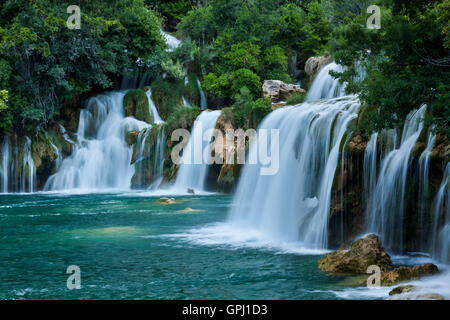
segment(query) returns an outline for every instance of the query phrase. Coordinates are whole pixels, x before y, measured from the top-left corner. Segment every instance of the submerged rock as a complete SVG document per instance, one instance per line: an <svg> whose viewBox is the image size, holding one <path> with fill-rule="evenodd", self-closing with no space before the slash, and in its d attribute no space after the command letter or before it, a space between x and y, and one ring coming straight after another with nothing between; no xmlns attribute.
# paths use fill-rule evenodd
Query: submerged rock
<svg viewBox="0 0 450 320"><path fill-rule="evenodd" d="M190 207L186 208L183 210L178 211L181 213L188 213L199 212L203 212L203 210L200 210L189 208Z"/></svg>
<svg viewBox="0 0 450 320"><path fill-rule="evenodd" d="M295 93L305 93L306 91L297 85L291 84L287 84L280 80L265 80L262 87L263 93L263 98L269 98L273 102L277 102L283 100L285 100L291 96Z"/></svg>
<svg viewBox="0 0 450 320"><path fill-rule="evenodd" d="M397 284L397 283L411 280L416 279L423 276L432 275L437 273L440 271L436 265L429 263L427 263L422 266L417 265L413 267L408 267L402 266L389 271L385 272L381 274L381 286L391 286Z"/></svg>
<svg viewBox="0 0 450 320"><path fill-rule="evenodd" d="M383 271L387 271L391 266L391 258L382 246L381 241L376 235L371 234L364 238L353 242L348 250L339 250L326 255L318 261L319 269L323 271L334 273L366 274L368 266L376 265Z"/></svg>
<svg viewBox="0 0 450 320"><path fill-rule="evenodd" d="M399 286L395 288L391 291L389 292L389 296L411 292L413 292L417 290L417 287L416 287L412 285L402 285L404 286Z"/></svg>
<svg viewBox="0 0 450 320"><path fill-rule="evenodd" d="M173 204L175 204L175 200L171 198L167 198L163 197L159 199L156 201L160 204L168 205Z"/></svg>

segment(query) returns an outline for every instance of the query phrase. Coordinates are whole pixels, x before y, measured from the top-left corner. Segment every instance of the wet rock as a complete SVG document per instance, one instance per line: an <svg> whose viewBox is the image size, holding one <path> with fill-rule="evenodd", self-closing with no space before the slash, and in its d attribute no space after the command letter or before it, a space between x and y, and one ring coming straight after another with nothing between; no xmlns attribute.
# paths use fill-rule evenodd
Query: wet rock
<svg viewBox="0 0 450 320"><path fill-rule="evenodd" d="M305 66L305 71L307 75L311 76L315 75L320 68L325 65L329 64L331 61L331 56L327 55L328 56L311 57L306 61Z"/></svg>
<svg viewBox="0 0 450 320"><path fill-rule="evenodd" d="M175 204L175 200L171 198L167 198L163 197L159 199L156 201L160 204L168 205Z"/></svg>
<svg viewBox="0 0 450 320"><path fill-rule="evenodd" d="M188 190L187 188L187 193L190 194L195 194L195 191L193 189L189 188Z"/></svg>
<svg viewBox="0 0 450 320"><path fill-rule="evenodd" d="M389 296L391 296L404 293L413 292L417 290L417 287L416 287L412 285L402 285L404 286L399 286L395 288L391 291L389 292Z"/></svg>
<svg viewBox="0 0 450 320"><path fill-rule="evenodd" d="M185 210L178 211L181 213L188 213L199 212L203 212L203 210L200 210L189 208L190 207L183 209Z"/></svg>
<svg viewBox="0 0 450 320"><path fill-rule="evenodd" d="M131 145L135 144L139 135L139 132L135 131L131 131L126 134L126 140L127 144L131 146Z"/></svg>
<svg viewBox="0 0 450 320"><path fill-rule="evenodd" d="M305 93L306 91L297 85L291 84L287 84L280 80L265 80L262 87L263 93L263 98L269 98L273 102L277 102L283 100L285 100L291 96L295 93Z"/></svg>
<svg viewBox="0 0 450 320"><path fill-rule="evenodd" d="M346 146L346 151L352 154L357 155L363 155L367 146L367 141L360 135L354 135L356 136L352 137Z"/></svg>
<svg viewBox="0 0 450 320"><path fill-rule="evenodd" d="M364 238L353 242L348 250L339 250L326 255L318 261L319 269L323 271L334 273L361 274L366 274L368 266L377 265L383 271L390 269L391 261L390 257L382 246L381 241L376 235L371 234Z"/></svg>
<svg viewBox="0 0 450 320"><path fill-rule="evenodd" d="M439 272L438 268L435 264L427 263L422 266L407 267L403 266L394 269L381 274L381 286L391 286L401 282L412 280L424 276L431 275L435 274Z"/></svg>
<svg viewBox="0 0 450 320"><path fill-rule="evenodd" d="M441 295L434 293L425 293L421 294L413 292L411 293L407 293L399 295L397 294L390 297L389 300L445 300L445 298Z"/></svg>

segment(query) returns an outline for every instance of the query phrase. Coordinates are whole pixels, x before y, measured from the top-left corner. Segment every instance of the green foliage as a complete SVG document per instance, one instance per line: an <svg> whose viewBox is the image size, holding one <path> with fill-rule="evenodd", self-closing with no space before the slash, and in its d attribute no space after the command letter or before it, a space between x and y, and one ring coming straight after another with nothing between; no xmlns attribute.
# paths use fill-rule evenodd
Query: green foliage
<svg viewBox="0 0 450 320"><path fill-rule="evenodd" d="M225 114L225 118L231 120L233 125L236 127L247 129L252 128L256 129L264 117L272 111L271 107L272 105L270 100L261 98L255 101L251 92L247 87L243 87L240 91L235 97L236 101L232 108L233 114L231 115L228 109Z"/></svg>
<svg viewBox="0 0 450 320"><path fill-rule="evenodd" d="M181 99L184 87L184 80L175 81L166 79L158 79L152 83L152 98L157 108L160 115L163 120L167 120L177 107L182 105L182 99Z"/></svg>
<svg viewBox="0 0 450 320"><path fill-rule="evenodd" d="M188 108L179 106L174 109L167 121L166 126L167 130L165 131L169 142L172 132L177 129L185 129L190 130L193 124L193 123L202 110L197 107Z"/></svg>
<svg viewBox="0 0 450 320"><path fill-rule="evenodd" d="M167 15L179 20L185 16L189 10L191 10L196 1L192 0L147 0L146 2L151 5L155 5L156 9L162 12Z"/></svg>
<svg viewBox="0 0 450 320"><path fill-rule="evenodd" d="M236 71L231 75L231 84L230 93L233 97L240 93L241 89L245 87L248 89L251 96L254 99L261 96L261 87L262 83L260 77L248 69L240 69Z"/></svg>
<svg viewBox="0 0 450 320"><path fill-rule="evenodd" d="M83 95L90 92L111 88L114 82L121 77L123 70L133 74L143 72L140 61L152 59L153 52L162 52L166 45L160 33L159 22L156 15L145 7L143 0L105 1L96 0L88 1L81 1L81 30L69 30L65 24L69 16L66 11L67 7L73 3L69 1L33 0L8 0L1 5L0 16L0 85L9 91L9 109L15 127L33 130L38 126L46 126L58 115L64 106L76 104ZM11 70L7 73L14 75L5 80L5 66Z"/></svg>
<svg viewBox="0 0 450 320"><path fill-rule="evenodd" d="M182 63L178 61L174 62L170 59L167 60L163 61L162 61L161 65L163 70L169 79L176 80L174 81L183 80L186 76Z"/></svg>
<svg viewBox="0 0 450 320"><path fill-rule="evenodd" d="M184 95L187 100L193 105L198 106L200 106L200 99L201 101L200 92L200 88L199 88L197 80L198 80L197 76L193 73L189 73L188 78L188 82L185 84L184 89Z"/></svg>
<svg viewBox="0 0 450 320"><path fill-rule="evenodd" d="M284 51L282 47L276 46L272 46L265 51L263 59L262 64L264 68L263 70L264 78L269 80L273 79L280 80L284 82L289 83L292 81L290 77L286 71L288 67L288 63L287 58Z"/></svg>
<svg viewBox="0 0 450 320"><path fill-rule="evenodd" d="M296 105L301 103L305 101L306 95L306 93L294 93L293 95L288 98L287 97L286 104L289 105Z"/></svg>
<svg viewBox="0 0 450 320"><path fill-rule="evenodd" d="M347 91L359 94L364 104L370 107L365 118L359 125L360 131L367 133L400 126L411 111L418 108L423 104L427 104L431 117L428 121L428 125L435 124L438 131L448 133L449 109L449 52L446 43L445 25L448 25L448 20L443 22L442 17L449 13L442 13L439 9L448 5L448 0L421 2L420 6L410 6L405 3L395 2L391 6L390 2L380 2L382 15L382 29L372 31L365 26L367 15L349 15L344 18L345 24L340 25L335 31L332 47L336 60L343 65L354 65L357 60L365 71L365 78L360 81L356 68L349 68L346 72L336 75L348 82Z"/></svg>
<svg viewBox="0 0 450 320"><path fill-rule="evenodd" d="M148 123L153 123L153 116L150 112L148 99L146 93L143 89L135 89L133 90L129 90L124 97L123 103L125 112L126 115L135 117L138 120L144 121Z"/></svg>

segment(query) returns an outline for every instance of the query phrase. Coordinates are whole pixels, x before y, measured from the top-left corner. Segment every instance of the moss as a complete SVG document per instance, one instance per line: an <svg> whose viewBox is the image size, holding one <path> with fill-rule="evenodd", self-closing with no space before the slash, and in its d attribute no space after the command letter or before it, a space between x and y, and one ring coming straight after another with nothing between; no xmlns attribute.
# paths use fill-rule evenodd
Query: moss
<svg viewBox="0 0 450 320"><path fill-rule="evenodd" d="M198 106L200 106L200 99L201 101L200 93L200 89L197 82L198 78L197 77L194 73L190 73L188 76L188 81L184 86L184 95L187 100L193 105Z"/></svg>
<svg viewBox="0 0 450 320"><path fill-rule="evenodd" d="M306 93L295 93L287 99L286 104L287 105L296 105L301 103L305 101L306 95Z"/></svg>
<svg viewBox="0 0 450 320"><path fill-rule="evenodd" d="M184 85L184 81L177 81L162 79L158 79L152 83L152 98L158 111L160 115L163 120L167 121L171 115L177 107L182 106L182 96Z"/></svg>
<svg viewBox="0 0 450 320"><path fill-rule="evenodd" d="M129 90L125 96L123 102L125 112L126 116L134 116L137 120L144 121L148 123L153 123L153 117L149 109L149 104L147 96L145 90L141 89L135 89L133 90Z"/></svg>

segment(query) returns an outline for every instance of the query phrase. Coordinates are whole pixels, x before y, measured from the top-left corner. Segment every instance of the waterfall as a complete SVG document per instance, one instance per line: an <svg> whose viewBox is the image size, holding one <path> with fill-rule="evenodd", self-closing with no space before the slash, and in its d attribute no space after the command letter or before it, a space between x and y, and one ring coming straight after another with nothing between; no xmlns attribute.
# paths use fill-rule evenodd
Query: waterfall
<svg viewBox="0 0 450 320"><path fill-rule="evenodd" d="M433 256L437 259L444 262L450 262L450 163L448 163L446 167L441 185L436 196L434 210L434 219L432 237L432 248Z"/></svg>
<svg viewBox="0 0 450 320"><path fill-rule="evenodd" d="M330 71L340 72L344 71L343 67L339 65L334 62L322 67L318 72L307 94L306 101L312 101L320 99L326 99L338 97L345 95L345 85L340 83L340 82L329 74Z"/></svg>
<svg viewBox="0 0 450 320"><path fill-rule="evenodd" d="M69 190L74 189L93 190L116 189L128 189L135 170L131 164L132 148L125 143L125 134L130 131L140 131L149 126L147 123L129 117L125 118L123 107L124 92L112 92L94 97L89 100L87 108L81 110L77 134L78 138L73 153L61 163L59 170L49 178L44 189L49 190Z"/></svg>
<svg viewBox="0 0 450 320"><path fill-rule="evenodd" d="M189 189L200 191L204 191L209 165L203 160L203 154L211 151L210 146L217 120L221 113L221 111L214 111L204 110L197 118L194 123L189 141L184 150L176 180L173 188L178 191L185 192Z"/></svg>
<svg viewBox="0 0 450 320"><path fill-rule="evenodd" d="M425 149L422 153L419 159L419 192L418 225L421 230L419 237L420 243L420 249L425 252L426 248L426 244L428 236L428 231L426 227L425 218L426 214L430 212L429 199L429 180L430 158L433 149L435 144L436 136L433 132L433 128L430 128L428 134L427 144Z"/></svg>
<svg viewBox="0 0 450 320"><path fill-rule="evenodd" d="M22 170L21 181L21 192L28 192L32 193L34 190L34 184L36 173L34 162L32 157L31 146L31 140L27 137L25 137L26 141L24 145L24 150ZM26 181L28 177L28 182ZM27 189L28 186L28 191Z"/></svg>
<svg viewBox="0 0 450 320"><path fill-rule="evenodd" d="M402 251L403 247L403 222L405 207L405 190L409 164L410 166L411 153L423 129L423 119L426 108L425 104L421 108L410 113L407 118L404 125L400 146L388 153L381 163L380 171L377 180L375 189L373 190L367 211L367 231L376 233L382 237L383 243L387 248L393 248ZM397 139L393 137L388 140L394 141Z"/></svg>
<svg viewBox="0 0 450 320"><path fill-rule="evenodd" d="M9 173L10 153L10 140L8 136L5 136L4 139L2 149L2 175L1 179L2 185L2 192L4 193L8 193L9 177Z"/></svg>
<svg viewBox="0 0 450 320"><path fill-rule="evenodd" d="M371 198L371 193L375 190L377 177L378 153L377 143L378 141L378 133L373 133L367 145L364 156L363 171L364 181L364 198L367 208L373 207L373 204L369 202L375 198Z"/></svg>
<svg viewBox="0 0 450 320"><path fill-rule="evenodd" d="M164 37L167 44L169 48L168 51L171 52L173 51L180 45L181 41L169 34L162 30L161 31L161 32Z"/></svg>
<svg viewBox="0 0 450 320"><path fill-rule="evenodd" d="M36 170L34 161L32 156L31 141L29 137L25 136L23 141L14 136L11 143L10 137L5 136L2 147L2 159L1 163L2 167L1 174L1 189L3 193L13 192L30 193L34 192L34 186L36 179Z"/></svg>
<svg viewBox="0 0 450 320"><path fill-rule="evenodd" d="M207 107L207 101L206 96L201 86L200 80L197 77L197 82L200 93L200 105L201 109L206 109Z"/></svg>
<svg viewBox="0 0 450 320"><path fill-rule="evenodd" d="M150 108L150 112L153 116L153 121L155 124L159 124L164 123L159 114L155 104L152 99L152 93L151 88L149 88L146 93L148 100Z"/></svg>
<svg viewBox="0 0 450 320"><path fill-rule="evenodd" d="M257 229L267 236L277 241L298 242L306 249L322 249L327 247L328 239L328 221L332 186L339 159L340 147L350 122L357 117L360 104L356 95L339 98L310 102L278 109L269 114L263 121L258 129L278 129L280 140L279 150L280 160L278 173L272 176L260 176L260 165L247 164L244 168L237 190L230 216L231 221L248 227ZM257 152L254 144L250 150L250 155Z"/></svg>

